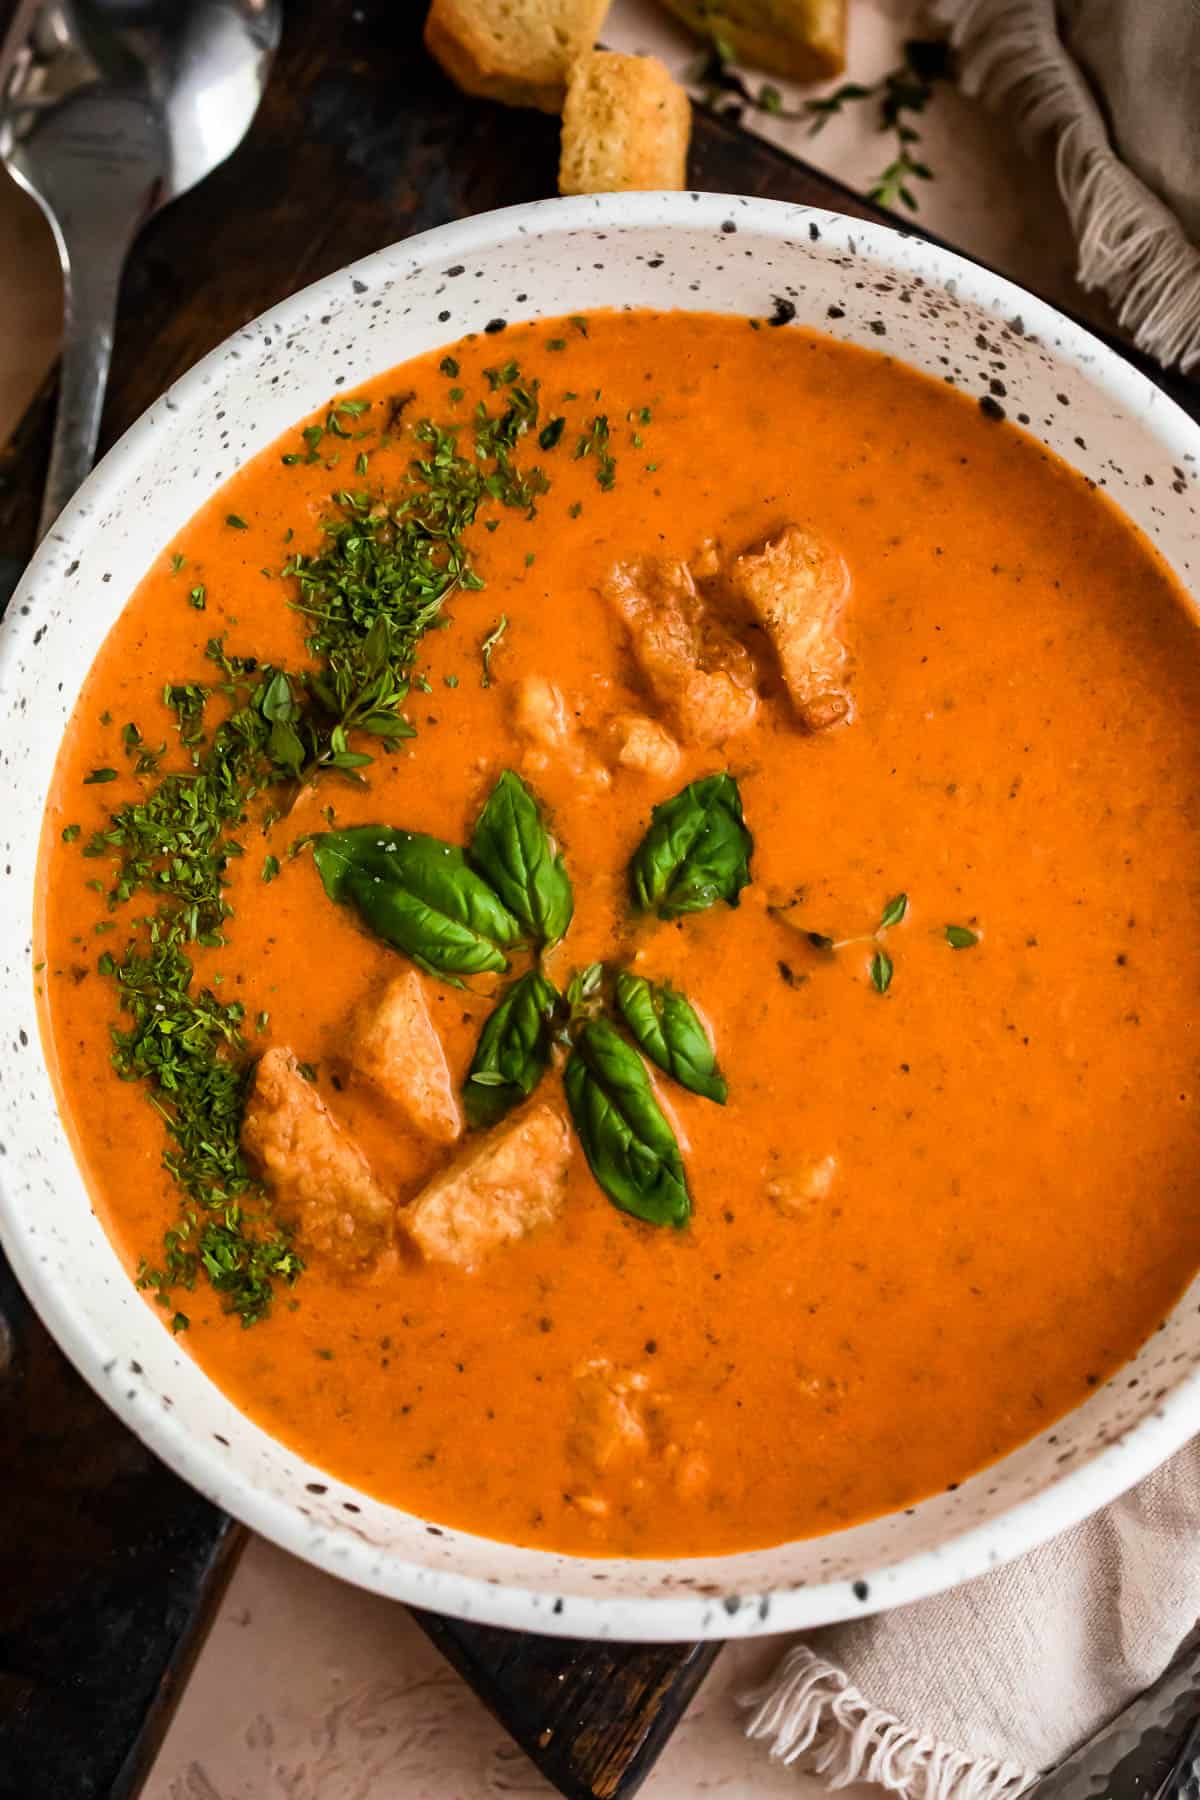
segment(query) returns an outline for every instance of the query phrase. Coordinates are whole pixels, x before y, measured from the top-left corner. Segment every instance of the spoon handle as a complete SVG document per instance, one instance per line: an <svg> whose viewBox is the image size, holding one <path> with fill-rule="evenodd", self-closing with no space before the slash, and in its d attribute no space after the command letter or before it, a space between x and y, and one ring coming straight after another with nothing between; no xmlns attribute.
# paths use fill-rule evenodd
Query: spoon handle
<svg viewBox="0 0 1200 1800"><path fill-rule="evenodd" d="M94 233L86 246L77 242L69 249L60 237L60 255L63 269L65 313L58 399L50 459L37 531L40 543L93 466L111 359L119 283L126 252L124 243L105 242L101 232Z"/></svg>
<svg viewBox="0 0 1200 1800"><path fill-rule="evenodd" d="M58 406L48 475L38 527L40 542L93 466L111 357L121 275L130 243L156 204L166 163L160 120L144 97L98 90L81 96L51 114L22 147L23 162L13 168L45 211L54 233L64 277L65 323Z"/></svg>

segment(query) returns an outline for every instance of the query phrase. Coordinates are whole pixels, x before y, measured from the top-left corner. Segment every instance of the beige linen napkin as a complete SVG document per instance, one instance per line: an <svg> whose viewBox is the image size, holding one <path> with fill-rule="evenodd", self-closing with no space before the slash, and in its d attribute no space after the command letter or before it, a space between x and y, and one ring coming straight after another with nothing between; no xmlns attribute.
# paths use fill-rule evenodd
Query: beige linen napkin
<svg viewBox="0 0 1200 1800"><path fill-rule="evenodd" d="M934 9L958 50L961 86L999 112L1025 140L1046 136L1054 146L1058 182L1076 238L1080 284L1104 292L1137 345L1167 366L1177 363L1187 373L1200 364L1200 0L1058 0L971 0L935 0Z"/></svg>
<svg viewBox="0 0 1200 1800"><path fill-rule="evenodd" d="M944 1595L902 1609L818 1631L787 1651L770 1680L742 1701L752 1711L747 1735L769 1742L771 1755L823 1776L831 1787L869 1780L913 1800L1012 1800L1158 1678L1200 1616L1200 1556L1195 1552L1200 1503L1200 1444L1193 1444L1108 1509L1019 1560Z"/></svg>

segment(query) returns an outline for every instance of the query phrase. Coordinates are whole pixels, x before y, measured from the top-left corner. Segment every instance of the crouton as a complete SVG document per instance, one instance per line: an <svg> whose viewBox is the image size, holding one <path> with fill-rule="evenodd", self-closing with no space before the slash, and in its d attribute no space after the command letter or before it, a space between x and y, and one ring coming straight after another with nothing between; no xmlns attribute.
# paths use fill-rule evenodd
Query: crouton
<svg viewBox="0 0 1200 1800"><path fill-rule="evenodd" d="M729 590L744 604L764 628L775 649L795 711L808 730L819 730L851 717L852 703L844 678L847 656L837 629L849 586L848 571L840 556L811 533L795 525L790 525L756 551L736 558L728 573Z"/></svg>
<svg viewBox="0 0 1200 1800"><path fill-rule="evenodd" d="M401 1213L401 1223L427 1261L447 1262L470 1271L486 1253L552 1221L561 1209L573 1143L564 1117L545 1102L536 1102L495 1127L486 1136L475 1141Z"/></svg>
<svg viewBox="0 0 1200 1800"><path fill-rule="evenodd" d="M474 95L554 113L563 111L568 72L575 60L592 47L608 9L609 0L432 0L425 24L424 44L460 89Z"/></svg>
<svg viewBox="0 0 1200 1800"><path fill-rule="evenodd" d="M715 579L722 571L720 548L717 539L705 538L688 562L694 580L699 582Z"/></svg>
<svg viewBox="0 0 1200 1800"><path fill-rule="evenodd" d="M591 1475L601 1475L612 1468L643 1458L652 1448L646 1413L650 1384L645 1373L618 1369L608 1359L596 1358L580 1366L575 1373L574 1413L568 1441L568 1453Z"/></svg>
<svg viewBox="0 0 1200 1800"><path fill-rule="evenodd" d="M680 746L658 722L642 714L620 714L613 720L613 729L617 762L620 766L663 780L671 778L677 770L680 760Z"/></svg>
<svg viewBox="0 0 1200 1800"><path fill-rule="evenodd" d="M570 69L563 112L559 189L563 195L640 190L682 190L686 184L686 161L691 128L691 101L661 62L654 58L591 50L578 58Z"/></svg>
<svg viewBox="0 0 1200 1800"><path fill-rule="evenodd" d="M747 651L724 628L699 595L686 563L668 558L648 558L614 568L605 586L605 595L628 627L636 660L657 703L683 741L716 746L751 725L757 708L752 665Z"/></svg>
<svg viewBox="0 0 1200 1800"><path fill-rule="evenodd" d="M535 777L550 767L565 768L584 784L606 788L610 782L609 772L586 747L557 687L545 677L536 674L523 677L514 688L513 719L515 728L528 745L523 761L523 771Z"/></svg>
<svg viewBox="0 0 1200 1800"><path fill-rule="evenodd" d="M845 66L847 0L664 0L669 9L706 40L722 42L739 62L802 82L818 81L841 73Z"/></svg>
<svg viewBox="0 0 1200 1800"><path fill-rule="evenodd" d="M271 1189L279 1216L295 1226L306 1250L326 1254L346 1272L360 1271L377 1259L392 1241L395 1202L375 1178L360 1147L328 1111L314 1084L305 1078L291 1049L276 1046L265 1053L256 1066L242 1126L242 1147Z"/></svg>
<svg viewBox="0 0 1200 1800"><path fill-rule="evenodd" d="M398 1106L421 1135L441 1143L453 1142L461 1135L461 1118L443 1047L429 1012L421 976L415 969L406 969L394 977L378 997L359 1008L353 1021L348 1059L352 1070Z"/></svg>
<svg viewBox="0 0 1200 1800"><path fill-rule="evenodd" d="M795 1162L786 1170L771 1177L766 1184L767 1196L779 1211L787 1217L802 1217L813 1214L831 1195L838 1173L838 1158L831 1153L823 1157Z"/></svg>
<svg viewBox="0 0 1200 1800"><path fill-rule="evenodd" d="M711 1476L710 1459L698 1443L704 1429L694 1422L683 1438L673 1428L671 1415L676 1409L669 1396L653 1393L650 1379L644 1372L617 1368L607 1359L596 1357L576 1369L573 1413L566 1448L581 1477L602 1487L608 1482L642 1488L649 1471L659 1478L666 1473L681 1500L697 1500L705 1493ZM572 1497L581 1510L595 1517L605 1516L612 1508L602 1492L576 1491Z"/></svg>

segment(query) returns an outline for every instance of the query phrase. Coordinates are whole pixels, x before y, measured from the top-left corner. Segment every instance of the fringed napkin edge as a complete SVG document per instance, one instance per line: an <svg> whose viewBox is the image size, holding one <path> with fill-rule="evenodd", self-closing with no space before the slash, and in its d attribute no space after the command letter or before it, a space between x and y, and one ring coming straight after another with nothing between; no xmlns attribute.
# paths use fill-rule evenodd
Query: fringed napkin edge
<svg viewBox="0 0 1200 1800"><path fill-rule="evenodd" d="M745 1729L749 1739L770 1740L770 1756L787 1764L799 1763L833 1789L861 1782L875 1783L910 1800L1016 1800L1037 1782L1038 1773L1016 1762L976 1757L904 1723L889 1711L870 1702L844 1672L802 1644L789 1649L768 1681L739 1698L739 1706L755 1710Z"/></svg>
<svg viewBox="0 0 1200 1800"><path fill-rule="evenodd" d="M1096 99L1059 37L1052 0L935 0L934 12L960 55L960 80L965 93L981 96L991 108L1011 107L1019 134L1027 143L1044 134L1055 135L1057 181L1077 238L1079 284L1103 291L1137 347L1167 367L1177 364L1185 374L1200 366L1200 253L1171 211L1115 154Z"/></svg>

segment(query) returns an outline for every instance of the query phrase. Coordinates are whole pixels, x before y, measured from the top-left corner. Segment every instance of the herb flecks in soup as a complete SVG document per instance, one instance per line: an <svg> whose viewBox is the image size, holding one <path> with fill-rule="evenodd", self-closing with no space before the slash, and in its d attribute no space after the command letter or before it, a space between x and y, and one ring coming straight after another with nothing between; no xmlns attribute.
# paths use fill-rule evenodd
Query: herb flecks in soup
<svg viewBox="0 0 1200 1800"><path fill-rule="evenodd" d="M129 603L90 675L61 755L47 826L38 953L62 1106L107 1229L193 1355L259 1423L345 1480L440 1520L531 1545L630 1554L712 1553L837 1528L957 1482L1071 1408L1149 1335L1200 1262L1193 999L1200 977L1194 825L1200 788L1200 661L1187 603L1153 553L1114 508L1038 445L959 395L876 354L736 319L635 313L510 328L420 360L335 403L241 472L184 531Z"/></svg>

